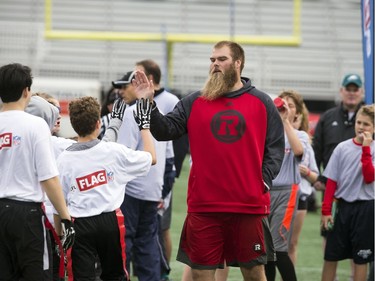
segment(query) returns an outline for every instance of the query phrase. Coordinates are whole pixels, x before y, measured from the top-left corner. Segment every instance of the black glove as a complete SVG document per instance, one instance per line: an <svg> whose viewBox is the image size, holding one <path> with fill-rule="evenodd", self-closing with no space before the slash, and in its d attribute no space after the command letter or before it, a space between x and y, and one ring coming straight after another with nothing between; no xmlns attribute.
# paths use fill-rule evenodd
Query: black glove
<svg viewBox="0 0 375 281"><path fill-rule="evenodd" d="M150 100L148 99L141 98L140 100L137 100L136 106L136 110L133 111L134 118L140 130L146 129L150 129L150 118L152 107Z"/></svg>
<svg viewBox="0 0 375 281"><path fill-rule="evenodd" d="M64 251L68 250L74 243L75 235L75 231L73 225L73 224L70 220L64 219L61 220L62 227L63 237L62 235L61 241Z"/></svg>
<svg viewBox="0 0 375 281"><path fill-rule="evenodd" d="M117 118L121 120L122 122L124 114L126 108L126 104L122 98L117 98L119 99L116 99L113 105L112 111L111 114L111 118Z"/></svg>
<svg viewBox="0 0 375 281"><path fill-rule="evenodd" d="M58 257L61 258L61 252L59 246L60 245L55 245L55 251ZM64 259L64 265L67 266L68 262L67 256L66 256L64 252L62 252Z"/></svg>

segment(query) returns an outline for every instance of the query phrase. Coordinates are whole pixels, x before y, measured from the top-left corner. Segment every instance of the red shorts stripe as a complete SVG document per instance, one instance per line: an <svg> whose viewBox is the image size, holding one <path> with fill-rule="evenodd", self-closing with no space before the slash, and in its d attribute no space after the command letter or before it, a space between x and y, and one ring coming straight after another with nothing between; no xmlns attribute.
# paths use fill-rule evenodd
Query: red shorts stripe
<svg viewBox="0 0 375 281"><path fill-rule="evenodd" d="M121 247L123 264L123 268L125 272L127 280L130 280L129 275L126 268L126 256L125 251L126 247L125 238L126 230L125 228L124 217L121 211L121 209L116 209L116 215L118 223L119 230L120 236L120 243Z"/></svg>
<svg viewBox="0 0 375 281"><path fill-rule="evenodd" d="M283 226L288 232L289 232L291 224L293 219L293 215L295 211L296 205L297 196L298 192L298 184L293 184L291 188L291 192L287 206L286 210L280 229L280 233L283 237L281 230Z"/></svg>

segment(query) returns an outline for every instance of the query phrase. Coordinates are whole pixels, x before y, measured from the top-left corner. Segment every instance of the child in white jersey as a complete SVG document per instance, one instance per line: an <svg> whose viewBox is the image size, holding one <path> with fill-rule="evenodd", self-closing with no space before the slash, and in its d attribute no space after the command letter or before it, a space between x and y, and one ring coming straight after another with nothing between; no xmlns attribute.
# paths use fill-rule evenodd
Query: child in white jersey
<svg viewBox="0 0 375 281"><path fill-rule="evenodd" d="M306 147L309 142L309 138L306 132L297 130L293 128L293 124L302 112L303 108L303 100L301 95L295 91L291 90L280 92L279 98L282 99L279 113L284 125L285 145L284 159L278 175L272 182L272 187L270 191L271 199L271 209L268 217L274 245L276 253L276 261L267 263L265 267L268 281L274 281L276 274L276 266L283 280L296 281L297 279L294 265L288 254L289 242L290 234L293 227L293 221L297 210L296 206L297 202L298 186L301 180L301 175L299 169L299 165L306 151Z"/></svg>
<svg viewBox="0 0 375 281"><path fill-rule="evenodd" d="M124 235L125 231L124 218L119 208L123 200L127 182L137 177L147 175L152 164L156 163L154 146L149 129L149 116L151 108L148 100L142 100L137 103L137 116L144 144L143 151L135 151L117 143L101 141L97 139L101 127L100 114L100 106L97 100L91 97L85 97L72 101L69 106L70 121L78 136L78 142L67 148L58 158L58 166L65 196L69 210L75 222L76 228L76 242L70 253L72 267L68 266L68 271L74 276L74 280L82 280L95 279L95 257L99 255L102 271L101 280L126 280L127 274L125 267L125 252Z"/></svg>
<svg viewBox="0 0 375 281"><path fill-rule="evenodd" d="M64 230L63 245L66 248L70 247L74 240L74 231L68 211L64 201L52 148L49 127L43 119L29 114L24 111L31 98L31 86L32 82L31 69L20 64L11 64L0 67L0 97L4 104L0 116L0 245L0 266L1 280L51 280L52 276L51 257L51 248L47 246L49 242L48 233L44 225L44 214L42 207L46 192L57 212L61 215Z"/></svg>
<svg viewBox="0 0 375 281"><path fill-rule="evenodd" d="M299 188L298 192L297 207L296 215L294 220L289 243L289 248L288 250L289 256L295 266L296 266L297 256L297 249L298 243L305 217L307 213L307 200L308 196L312 193L312 185L317 179L318 175L318 168L316 163L313 149L310 143L306 143L306 150L299 165L299 171L301 175L301 180L298 186ZM301 113L293 124L293 126L295 129L303 131L309 134L309 113L304 103L303 104L303 108Z"/></svg>
<svg viewBox="0 0 375 281"><path fill-rule="evenodd" d="M322 206L322 228L329 230L329 224L333 224L333 229L328 233L324 257L324 263L321 281L329 281L334 279L338 261L346 259L353 259L354 265L354 281L366 280L367 274L367 264L374 260L374 170L375 162L373 133L374 135L374 105L361 106L356 116L355 129L356 137L342 142L335 148L323 175L328 178ZM332 204L335 199L337 207L333 215Z"/></svg>
<svg viewBox="0 0 375 281"><path fill-rule="evenodd" d="M29 103L25 110L28 113L42 118L46 121L50 128L53 134L56 124L59 114L59 110L57 106L49 100L49 95L45 93L36 93L38 94L33 94ZM48 225L50 229L51 245L53 252L53 280L63 280L65 276L63 260L61 260L61 250L58 246L60 242L54 230L53 217L53 207L51 202L46 196L46 200L44 203L44 211L51 225ZM109 117L110 119L103 137L102 136L103 141L116 141L117 139L118 131L122 123L122 120L126 106L125 102L121 99L117 99L114 103L112 110ZM65 149L77 141L74 140L51 135L51 139L55 157L57 158Z"/></svg>

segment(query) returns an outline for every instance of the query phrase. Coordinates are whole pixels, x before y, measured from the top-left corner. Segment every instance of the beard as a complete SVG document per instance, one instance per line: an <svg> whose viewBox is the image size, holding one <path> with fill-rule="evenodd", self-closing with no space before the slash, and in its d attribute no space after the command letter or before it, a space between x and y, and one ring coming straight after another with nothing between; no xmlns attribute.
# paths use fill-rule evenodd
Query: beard
<svg viewBox="0 0 375 281"><path fill-rule="evenodd" d="M202 91L202 97L208 100L214 100L218 98L231 91L237 81L237 74L235 70L234 64L232 64L230 68L226 71L224 73L220 72L211 72L208 78Z"/></svg>

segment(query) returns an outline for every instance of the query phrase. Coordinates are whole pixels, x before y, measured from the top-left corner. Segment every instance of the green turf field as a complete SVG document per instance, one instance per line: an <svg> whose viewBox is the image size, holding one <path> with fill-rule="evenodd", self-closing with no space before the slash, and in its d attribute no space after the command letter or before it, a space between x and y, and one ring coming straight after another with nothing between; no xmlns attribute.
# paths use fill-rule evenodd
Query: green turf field
<svg viewBox="0 0 375 281"><path fill-rule="evenodd" d="M323 262L322 245L322 240L319 229L320 213L318 209L317 213L308 213L304 224L299 243L297 267L297 277L299 281L319 281L321 277L322 266ZM173 243L173 250L171 264L172 271L170 277L175 281L177 281L181 279L183 264L176 261L176 253L181 229L186 213L186 194L189 163L185 160L182 173L175 183L173 199L173 208L171 232ZM348 261L339 262L338 272L339 280L342 281L348 281L349 279L350 265ZM231 281L238 281L242 279L239 269L235 268L231 268L228 280Z"/></svg>

